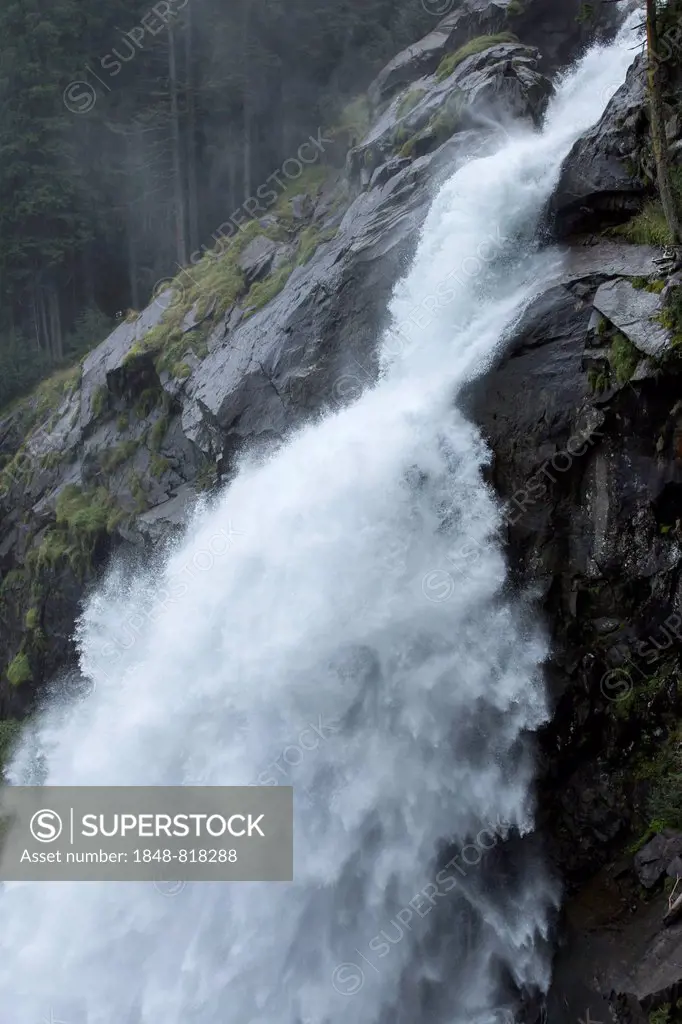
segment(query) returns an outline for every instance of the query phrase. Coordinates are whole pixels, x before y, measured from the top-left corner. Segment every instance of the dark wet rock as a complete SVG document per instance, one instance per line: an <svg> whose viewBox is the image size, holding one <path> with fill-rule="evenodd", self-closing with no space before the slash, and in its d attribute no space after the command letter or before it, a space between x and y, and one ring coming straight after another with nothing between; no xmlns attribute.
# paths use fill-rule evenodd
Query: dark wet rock
<svg viewBox="0 0 682 1024"><path fill-rule="evenodd" d="M640 882L646 888L651 888L660 882L665 875L671 862L682 853L682 834L669 830L665 830L656 836L636 853L634 860L635 871Z"/></svg>
<svg viewBox="0 0 682 1024"><path fill-rule="evenodd" d="M334 382L351 374L363 388L376 373L371 353L397 273L414 245L429 202L430 162L428 156L393 175L382 188L360 195L348 210L334 239L320 249L309 265L295 269L283 291L265 309L240 322L221 345L213 347L199 370L188 379L182 423L186 435L203 450L209 450L213 433L219 430L226 452L235 452L245 441L267 443L281 439L291 427L315 409L322 396L335 396Z"/></svg>
<svg viewBox="0 0 682 1024"><path fill-rule="evenodd" d="M645 945L641 940L635 942L627 968L619 975L614 973L614 989L632 996L642 1010L646 1012L665 1005L671 1005L678 997L682 980L682 962L680 956L682 949L682 937L679 926L673 929L660 931L654 934Z"/></svg>
<svg viewBox="0 0 682 1024"><path fill-rule="evenodd" d="M467 391L467 404L495 455L490 479L505 502L504 527L514 584L531 589L550 629L552 657L547 669L554 719L540 734L539 826L568 899L553 982L544 1019L561 1024L584 1020L648 1024L650 1011L675 1002L682 983L682 922L664 926L668 895L641 898L642 886L652 894L669 878L676 882L682 866L682 834L664 830L634 855L630 851L653 817L649 802L657 775L677 753L676 731L682 711L678 675L682 644L682 403L679 398L682 362L670 356L663 366L646 357L647 374L618 382L612 366L614 332L620 330L646 351L651 337L650 315L661 308L662 295L633 287L631 277L660 278L655 250L606 241L574 248L557 273L556 282L529 306L512 330L496 367ZM596 387L592 376L596 365L610 375L608 387Z"/></svg>
<svg viewBox="0 0 682 1024"><path fill-rule="evenodd" d="M397 157L390 160L380 166L373 174L370 183L370 188L382 187L393 176L406 168L411 163L410 159Z"/></svg>
<svg viewBox="0 0 682 1024"><path fill-rule="evenodd" d="M499 31L505 26L507 4L502 0L467 0L440 22L437 27L421 40L402 51L381 71L368 90L370 101L376 108L401 88L426 75L430 75L435 71L444 55L455 51L469 39L479 35L489 35Z"/></svg>
<svg viewBox="0 0 682 1024"><path fill-rule="evenodd" d="M504 30L513 32L522 42L539 48L543 56L543 70L550 72L574 58L580 48L598 32L612 33L617 19L613 6L598 0L591 6L592 18L588 25L581 15L585 13L579 0L566 0L560 6L549 0L524 0L523 4L513 3L509 0L463 0L429 34L397 55L380 73L369 88L370 101L376 108L393 97L397 91L434 72L445 55L456 51L474 37L496 34Z"/></svg>
<svg viewBox="0 0 682 1024"><path fill-rule="evenodd" d="M615 94L598 123L575 143L563 166L560 180L550 204L550 217L557 237L566 237L582 231L593 231L604 225L622 222L639 210L644 196L651 191L651 179L642 156L648 131L645 75L643 59L638 58L630 69L624 84Z"/></svg>
<svg viewBox="0 0 682 1024"><path fill-rule="evenodd" d="M82 429L87 429L96 414L93 408L97 394L108 388L108 377L110 373L119 371L125 358L136 343L140 341L151 329L159 324L166 310L174 299L172 293L169 289L159 293L152 303L133 322L124 322L96 349L85 358L83 365L80 389L80 417Z"/></svg>
<svg viewBox="0 0 682 1024"><path fill-rule="evenodd" d="M671 862L667 865L666 874L669 878L677 879L682 877L682 856L675 856Z"/></svg>
<svg viewBox="0 0 682 1024"><path fill-rule="evenodd" d="M362 143L350 151L347 160L348 177L363 187L376 182L383 183L383 177L375 177L383 165L395 166L396 158L419 158L436 150L452 137L472 129L494 131L495 120L524 119L536 125L540 121L553 90L552 82L538 71L538 52L534 48L514 43L499 43L464 60L447 79L440 81L433 75L422 78L409 90L401 92L380 115Z"/></svg>
<svg viewBox="0 0 682 1024"><path fill-rule="evenodd" d="M577 245L570 249L563 263L560 278L563 282L577 282L582 279L587 282L586 295L590 290L590 283L598 278L633 277L655 277L658 271L656 260L660 255L660 251L652 246L624 244L618 241L601 238L593 244Z"/></svg>
<svg viewBox="0 0 682 1024"><path fill-rule="evenodd" d="M620 628L621 624L619 620L615 618L605 617L594 619L594 626L597 633L602 634L612 633Z"/></svg>
<svg viewBox="0 0 682 1024"><path fill-rule="evenodd" d="M668 524L675 522L682 479L682 411L678 396L681 367L671 363L664 372L654 366L645 379L616 380L610 339L616 327L607 320L602 338L594 338L596 301L639 341L650 332L648 300L661 298L645 290L638 292L620 273L654 275L653 250L625 245L618 254L611 243L584 247L557 275L559 282L533 302L512 330L498 367L470 388L467 401L494 453L492 480L506 503L505 524L513 575L519 585L541 583L540 599L553 636L553 658L548 672L556 715L542 739L547 774L542 783L543 818L555 858L568 878L577 879L607 861L637 826L645 786L636 800L628 789L624 758L644 742L656 745L657 716L676 705L676 690L667 683L666 648L678 649L676 637L663 644L662 623L682 608L682 535ZM638 322L630 305L627 317L603 301L604 294L647 296ZM597 389L591 374L599 362L612 385ZM649 707L646 727L631 710Z"/></svg>
<svg viewBox="0 0 682 1024"><path fill-rule="evenodd" d="M564 0L560 4L554 0L525 0L520 5L519 13L508 16L507 26L523 41L539 48L542 54L542 70L551 72L568 64L580 53L587 43L595 39L607 40L612 38L625 5L619 5L618 10L606 0L598 0L590 5L589 15L586 19L586 9L580 0Z"/></svg>
<svg viewBox="0 0 682 1024"><path fill-rule="evenodd" d="M555 1024L574 1024L578 1020L594 1024L615 1021L619 1024L650 1024L652 1011L673 1005L679 996L682 979L682 927L663 928L662 920L668 905L667 897L661 895L646 903L639 904L627 881L614 866L600 872L585 888L584 892L567 902L565 936L554 965L554 977L547 1003L546 1019Z"/></svg>
<svg viewBox="0 0 682 1024"><path fill-rule="evenodd" d="M511 117L516 120L528 118L536 125L540 123L553 90L552 81L538 71L539 52L534 48L511 43L503 43L467 58L451 76L462 90L465 102L474 118L478 115L505 118Z"/></svg>
<svg viewBox="0 0 682 1024"><path fill-rule="evenodd" d="M679 295L678 289L682 286L682 273L677 272L669 276L661 293L661 300L663 308L669 308Z"/></svg>

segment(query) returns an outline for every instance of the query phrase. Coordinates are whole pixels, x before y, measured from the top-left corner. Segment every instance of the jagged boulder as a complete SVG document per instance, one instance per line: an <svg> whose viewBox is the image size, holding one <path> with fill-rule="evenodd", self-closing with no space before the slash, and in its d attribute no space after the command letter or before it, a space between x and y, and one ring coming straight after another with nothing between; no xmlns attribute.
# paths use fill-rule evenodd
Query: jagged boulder
<svg viewBox="0 0 682 1024"><path fill-rule="evenodd" d="M542 56L542 71L551 72L573 59L581 47L598 34L607 36L614 31L618 15L609 0L595 0L587 13L582 0L565 0L560 5L553 0L461 0L454 11L450 13L423 39L402 51L381 71L369 88L369 99L378 108L393 97L397 91L434 72L443 58L476 37L492 35L505 30L514 32L520 41L540 49Z"/></svg>
<svg viewBox="0 0 682 1024"><path fill-rule="evenodd" d="M536 49L516 43L497 43L467 57L443 81L434 75L423 77L410 88L401 92L382 113L361 144L349 152L347 164L349 179L362 184L383 183L387 173L377 174L385 164L395 166L395 159L418 158L434 151L459 133L474 130L490 133L495 118L502 122L512 118L538 124L553 92L552 82L538 71L538 53Z"/></svg>
<svg viewBox="0 0 682 1024"><path fill-rule="evenodd" d="M397 167L371 190L361 193L348 208L335 238L320 247L309 264L295 268L283 289L266 308L236 322L229 330L223 321L216 325L208 342L209 354L185 382L182 421L184 433L203 451L210 450L217 430L227 459L245 443L271 445L323 404L343 401L343 381L350 381L347 393L357 395L375 376L374 352L395 280L417 240L418 232L428 210L431 190L467 154L468 133L463 133L461 153L457 148L458 136L451 141L446 160L439 161L441 150Z"/></svg>
<svg viewBox="0 0 682 1024"><path fill-rule="evenodd" d="M635 288L628 279L613 279L600 286L593 299L593 306L624 334L640 352L658 359L673 346L672 333L657 320L663 310L663 302L661 296L644 288Z"/></svg>
<svg viewBox="0 0 682 1024"><path fill-rule="evenodd" d="M371 103L377 107L392 97L398 90L424 76L432 75L445 55L456 50L474 36L494 34L504 28L506 23L508 0L466 0L441 21L436 28L419 41L402 51L385 66L369 87L368 94Z"/></svg>
<svg viewBox="0 0 682 1024"><path fill-rule="evenodd" d="M595 40L605 41L613 37L627 2L616 5L608 0L594 0L588 6L581 0L521 0L510 0L508 7L508 26L522 41L539 48L542 54L541 70L552 72L568 64L576 58L584 47Z"/></svg>
<svg viewBox="0 0 682 1024"><path fill-rule="evenodd" d="M276 243L266 236L257 236L245 248L239 257L239 265L245 276L247 283L252 283L266 275L270 271L279 248Z"/></svg>
<svg viewBox="0 0 682 1024"><path fill-rule="evenodd" d="M600 872L583 897L570 903L570 925L567 937L554 964L554 975L544 1019L556 1024L587 1023L648 1024L654 1020L672 1021L671 1009L678 1000L682 981L682 960L679 955L680 927L662 928L662 919L668 900L662 895L638 906L623 884L622 874L615 865L612 870Z"/></svg>
<svg viewBox="0 0 682 1024"><path fill-rule="evenodd" d="M292 214L296 220L304 220L309 218L313 214L314 204L310 196L306 194L302 194L293 197L290 202Z"/></svg>
<svg viewBox="0 0 682 1024"><path fill-rule="evenodd" d="M82 429L86 430L97 415L99 398L107 388L109 374L117 372L134 346L150 331L160 323L166 311L173 302L169 280L167 288L158 288L155 296L149 306L132 320L122 322L107 339L84 359L80 385L80 420Z"/></svg>
<svg viewBox="0 0 682 1024"><path fill-rule="evenodd" d="M637 852L634 859L635 871L640 882L647 889L654 887L667 875L670 864L682 854L682 834L666 829L657 835Z"/></svg>
<svg viewBox="0 0 682 1024"><path fill-rule="evenodd" d="M540 123L553 89L551 81L538 71L539 53L536 48L514 43L502 43L466 58L452 75L453 85L461 91L463 109L476 124L481 116L491 116L501 118L528 119L535 124Z"/></svg>
<svg viewBox="0 0 682 1024"><path fill-rule="evenodd" d="M639 210L643 199L652 189L650 170L644 156L648 127L644 62L638 57L628 72L625 84L616 92L598 123L577 141L565 161L559 182L550 203L550 217L555 234L561 238L580 232L593 231L606 224L624 221Z"/></svg>

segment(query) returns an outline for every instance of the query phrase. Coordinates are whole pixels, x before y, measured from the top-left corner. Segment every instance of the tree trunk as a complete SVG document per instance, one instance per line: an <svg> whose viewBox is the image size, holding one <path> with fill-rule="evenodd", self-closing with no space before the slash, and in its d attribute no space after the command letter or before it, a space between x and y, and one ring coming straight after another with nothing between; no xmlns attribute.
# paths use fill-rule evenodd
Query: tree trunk
<svg viewBox="0 0 682 1024"><path fill-rule="evenodd" d="M34 334L37 347L42 350L43 332L41 326L41 311L40 292L37 280L34 278L31 291L32 293L32 314Z"/></svg>
<svg viewBox="0 0 682 1024"><path fill-rule="evenodd" d="M37 281L36 286L37 329L37 335L40 348L49 355L50 353L50 338L44 289L41 283Z"/></svg>
<svg viewBox="0 0 682 1024"><path fill-rule="evenodd" d="M228 122L227 148L229 201L228 206L231 211L236 209L239 204L238 199L238 192L237 188L238 174L237 158L235 148L234 133L231 119Z"/></svg>
<svg viewBox="0 0 682 1024"><path fill-rule="evenodd" d="M658 51L658 42L656 0L647 0L647 70L652 143L656 167L659 194L663 210L674 245L678 246L682 241L682 233L672 184L661 83L661 68L656 56Z"/></svg>
<svg viewBox="0 0 682 1024"><path fill-rule="evenodd" d="M129 284L130 304L132 309L136 311L140 310L140 300L138 276L137 255L137 250L135 234L135 225L131 218L128 218L127 226L127 264Z"/></svg>
<svg viewBox="0 0 682 1024"><path fill-rule="evenodd" d="M55 360L61 360L64 354L63 347L63 342L59 296L57 289L52 282L48 287L47 293L49 328L49 338L50 348L52 355Z"/></svg>
<svg viewBox="0 0 682 1024"><path fill-rule="evenodd" d="M252 166L252 120L250 86L251 82L250 65L250 59L251 55L249 41L250 32L249 17L249 0L244 0L243 7L243 95L242 99L243 105L243 193L244 199L250 198L252 190L251 184Z"/></svg>
<svg viewBox="0 0 682 1024"><path fill-rule="evenodd" d="M173 172L173 181L175 216L176 255L177 261L180 265L186 265L189 261L186 233L186 218L184 184L182 175L181 144L178 97L178 84L176 60L175 39L172 22L170 22L168 32L170 101Z"/></svg>
<svg viewBox="0 0 682 1024"><path fill-rule="evenodd" d="M198 195L196 160L196 104L193 53L193 30L192 3L187 6L185 33L185 66L187 109L187 144L186 148L187 170L189 247L192 252L197 250L199 243L199 228Z"/></svg>
<svg viewBox="0 0 682 1024"><path fill-rule="evenodd" d="M80 273L83 283L83 291L86 307L91 308L95 307L95 263L92 243L88 241L84 247L80 262Z"/></svg>
<svg viewBox="0 0 682 1024"><path fill-rule="evenodd" d="M244 124L243 147L243 194L245 200L251 197L251 162L252 158L251 149L251 121L250 104L247 91L245 88L244 101Z"/></svg>

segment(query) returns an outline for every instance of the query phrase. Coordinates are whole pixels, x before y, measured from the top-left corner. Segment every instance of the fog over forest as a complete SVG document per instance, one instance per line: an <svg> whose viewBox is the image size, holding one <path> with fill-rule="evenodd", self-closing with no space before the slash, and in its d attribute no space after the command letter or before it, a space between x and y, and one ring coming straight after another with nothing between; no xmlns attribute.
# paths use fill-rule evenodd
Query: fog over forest
<svg viewBox="0 0 682 1024"><path fill-rule="evenodd" d="M389 57L438 23L438 14L415 0L162 0L113 0L105 5L89 0L0 0L0 405L26 390L52 367L71 361L107 335L119 314L143 308L159 281L170 277L229 229L218 230L245 201L258 196L264 208L281 168L310 136L336 139L348 129L342 112ZM339 145L341 162L348 146Z"/></svg>

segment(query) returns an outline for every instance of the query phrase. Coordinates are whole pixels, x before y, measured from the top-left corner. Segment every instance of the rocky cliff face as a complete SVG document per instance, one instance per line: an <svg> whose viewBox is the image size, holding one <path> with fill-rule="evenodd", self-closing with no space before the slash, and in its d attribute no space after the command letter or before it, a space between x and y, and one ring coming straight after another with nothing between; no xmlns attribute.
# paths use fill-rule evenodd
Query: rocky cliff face
<svg viewBox="0 0 682 1024"><path fill-rule="evenodd" d="M590 22L576 1L467 0L426 38L393 59L369 89L369 123L350 130L344 171L338 170L339 136L322 133L308 146L316 161L283 194L273 213L249 221L235 239L178 276L144 312L127 320L73 372L60 375L0 420L0 513L0 719L28 713L48 679L75 660L71 637L82 597L115 550L146 555L180 527L198 495L232 470L243 445L277 446L300 421L332 405L351 401L376 373L374 349L394 282L413 250L434 188L461 162L495 141L489 114L539 120L553 89L546 74L569 60L590 36L613 29L614 5L594 3ZM647 122L641 64L638 60L598 126L575 145L548 213L547 231L571 249L560 276L514 325L498 366L471 388L466 401L494 451L493 482L507 504L508 546L515 585L534 590L554 639L550 676L556 716L542 738L541 828L571 894L567 935L576 937L558 966L551 1012L568 1021L602 1006L602 996L636 1022L648 1010L674 1002L681 970L668 963L677 930L660 930L669 847L644 853L639 868L655 879L642 896L630 844L653 823L647 837L682 824L677 661L682 637L680 558L682 551L682 291L667 271L660 247L632 243L655 218L647 150Z"/></svg>
<svg viewBox="0 0 682 1024"><path fill-rule="evenodd" d="M182 524L198 493L216 483L216 462L228 474L242 445L276 445L304 418L330 404L351 400L375 373L373 351L393 284L413 249L434 188L458 165L492 141L495 131L489 116L526 118L537 124L553 88L539 66L553 69L581 46L588 31L609 31L613 7L598 4L591 26L575 20L574 2L564 4L567 16L551 21L545 0L520 5L514 0L467 0L426 38L397 57L374 81L354 129L312 137L276 179L285 187L267 214L256 200L247 200L239 233L160 288L154 302L140 314L133 314L77 367L49 381L0 421L0 513L0 717L20 716L31 707L45 680L75 659L70 637L82 596L115 549L145 552ZM348 150L344 171L337 170L344 149Z"/></svg>
<svg viewBox="0 0 682 1024"><path fill-rule="evenodd" d="M556 711L541 740L544 770L538 795L542 827L568 895L563 934L566 944L560 953L548 1010L551 1021L605 1020L609 1014L634 1022L674 1020L682 970L680 926L663 927L671 892L682 871L679 855L682 821L679 654L682 644L682 368L679 276L669 276L662 248L627 243L626 238L658 237L663 229L649 174L648 132L642 60L638 59L598 125L579 140L567 160L548 214L548 226L569 249L563 275L527 309L511 333L500 365L472 388L467 401L495 453L493 481L507 503L507 540L516 585L533 590L551 631L553 654L548 670ZM673 101L668 129L673 151L679 129ZM511 396L525 394L521 407Z"/></svg>

